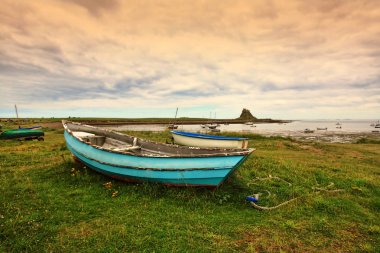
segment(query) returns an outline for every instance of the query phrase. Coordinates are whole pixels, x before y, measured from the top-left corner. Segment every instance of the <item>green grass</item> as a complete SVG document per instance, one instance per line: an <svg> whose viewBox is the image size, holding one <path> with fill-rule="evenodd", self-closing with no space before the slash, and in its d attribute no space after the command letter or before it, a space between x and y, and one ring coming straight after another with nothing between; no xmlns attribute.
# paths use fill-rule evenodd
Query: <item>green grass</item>
<svg viewBox="0 0 380 253"><path fill-rule="evenodd" d="M246 135L250 140L250 145L258 150L217 190L193 188L176 188L153 184L128 184L107 178L73 162L64 142L62 129L46 129L45 142L0 141L0 252L112 252L117 251L134 252L151 251L164 252L277 252L281 251L312 252L380 252L380 147L379 143L342 144L304 143L285 138L274 137L268 138L256 135ZM270 212L264 212L254 209L245 201L245 197L259 192L263 193L259 205L276 205L294 197L301 197L297 201ZM158 133L150 132L133 132L133 134L148 139L164 142L171 139L169 132ZM334 182L334 189L345 189L340 193L315 193L312 186L325 187ZM258 177L263 178L269 175L280 177L292 185L276 180L254 180ZM108 181L113 185L108 189L104 186Z"/></svg>

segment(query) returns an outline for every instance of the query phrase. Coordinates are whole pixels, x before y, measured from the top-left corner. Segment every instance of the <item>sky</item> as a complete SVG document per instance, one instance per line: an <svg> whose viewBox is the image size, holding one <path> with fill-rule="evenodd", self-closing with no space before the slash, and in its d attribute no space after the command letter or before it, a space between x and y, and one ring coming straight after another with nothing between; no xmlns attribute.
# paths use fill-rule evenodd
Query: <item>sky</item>
<svg viewBox="0 0 380 253"><path fill-rule="evenodd" d="M152 117L173 117L178 106L178 117L237 118L245 107L258 118L290 119L380 119L380 0L309 0L254 1L226 0L124 0L1 0L0 5L0 117L15 117L14 104L18 107L20 117L120 117L129 118Z"/></svg>

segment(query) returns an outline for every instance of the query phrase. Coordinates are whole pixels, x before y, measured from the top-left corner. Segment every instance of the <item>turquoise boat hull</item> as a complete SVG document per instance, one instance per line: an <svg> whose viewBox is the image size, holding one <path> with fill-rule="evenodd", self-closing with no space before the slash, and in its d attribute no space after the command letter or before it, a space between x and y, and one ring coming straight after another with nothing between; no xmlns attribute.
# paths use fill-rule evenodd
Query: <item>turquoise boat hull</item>
<svg viewBox="0 0 380 253"><path fill-rule="evenodd" d="M40 130L22 129L15 129L11 130L8 130L0 134L0 139L32 139L43 138L44 134L44 132Z"/></svg>
<svg viewBox="0 0 380 253"><path fill-rule="evenodd" d="M114 152L85 142L73 135L69 129L65 128L64 136L66 141L67 146L73 155L83 163L96 171L111 177L126 181L151 182L180 186L199 186L216 187L223 183L228 176L237 168L239 167L253 150L247 150L239 152L226 150L223 150L223 154L213 151L216 155L205 154L197 155L176 155L172 156L166 155L148 156L138 155L131 153ZM180 150L185 148L178 147ZM200 153L201 149L196 152Z"/></svg>

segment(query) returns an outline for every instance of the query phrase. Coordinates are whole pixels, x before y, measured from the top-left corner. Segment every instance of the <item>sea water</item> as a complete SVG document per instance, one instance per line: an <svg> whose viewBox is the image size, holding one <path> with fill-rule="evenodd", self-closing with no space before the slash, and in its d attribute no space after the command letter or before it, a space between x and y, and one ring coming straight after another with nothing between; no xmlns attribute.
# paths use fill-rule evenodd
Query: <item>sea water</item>
<svg viewBox="0 0 380 253"><path fill-rule="evenodd" d="M258 123L253 125L239 124L231 124L227 125L221 124L218 128L223 132L248 132L262 134L280 134L303 133L306 128L322 133L348 133L346 134L355 133L370 133L376 129L370 124L378 121L372 120L302 120L298 120L287 123ZM166 125L151 124L147 125L128 125L106 126L106 128L118 131L163 131L167 129ZM205 132L206 130L199 125L178 125L178 131ZM317 130L317 128L327 128L327 130Z"/></svg>

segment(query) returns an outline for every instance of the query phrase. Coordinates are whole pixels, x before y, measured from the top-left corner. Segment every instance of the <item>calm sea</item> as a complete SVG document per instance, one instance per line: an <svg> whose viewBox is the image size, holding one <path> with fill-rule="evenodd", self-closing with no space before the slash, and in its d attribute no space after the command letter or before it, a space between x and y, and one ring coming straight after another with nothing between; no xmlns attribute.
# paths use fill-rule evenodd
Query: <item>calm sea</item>
<svg viewBox="0 0 380 253"><path fill-rule="evenodd" d="M221 131L232 132L246 132L270 135L291 135L303 134L303 131L307 128L315 131L314 134L335 134L366 133L370 133L375 130L380 130L380 129L376 129L370 124L378 122L374 120L306 120L301 120L299 121L294 121L290 123L273 123L255 124L252 126L244 124L238 124L220 125L219 128ZM165 125L153 125L131 125L107 126L108 129L119 131L163 131L167 129ZM204 132L207 131L199 125L179 125L178 130L197 132ZM317 130L317 128L327 128L327 130ZM340 126L342 128L336 128Z"/></svg>

